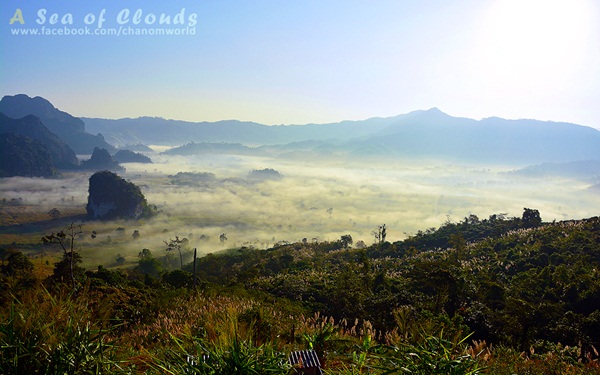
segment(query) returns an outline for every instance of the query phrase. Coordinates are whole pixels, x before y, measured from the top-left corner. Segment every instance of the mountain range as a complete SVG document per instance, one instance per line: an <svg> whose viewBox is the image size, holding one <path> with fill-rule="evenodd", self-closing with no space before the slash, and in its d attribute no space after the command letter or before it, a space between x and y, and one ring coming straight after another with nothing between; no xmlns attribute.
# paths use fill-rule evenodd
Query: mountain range
<svg viewBox="0 0 600 375"><path fill-rule="evenodd" d="M435 108L387 118L373 118L361 121L344 121L340 123L268 126L255 123L235 121L203 122L196 123L145 117L134 119L109 120L85 118L86 125L95 132L100 132L117 144L138 143L175 146L185 142L185 146L173 149L168 153L184 155L214 153L254 154L303 159L331 157L358 158L399 158L440 159L459 162L480 162L528 165L549 162L567 162L579 160L600 160L600 131L592 128L568 123L531 120L508 120L495 117L479 120L450 116ZM226 146L221 143L234 143Z"/></svg>
<svg viewBox="0 0 600 375"><path fill-rule="evenodd" d="M30 97L24 94L19 94L12 96L4 96L0 101L0 112L9 118L20 119L29 115L35 116L53 133L61 139L77 154L91 154L95 147L103 148L109 151L114 151L114 147L110 144L106 142L101 134L93 135L85 131L85 125L84 121L56 108L47 100L41 97Z"/></svg>
<svg viewBox="0 0 600 375"><path fill-rule="evenodd" d="M228 120L213 122L189 122L152 117L128 118L123 119L77 118L57 109L47 99L22 95L6 96L0 101L0 111L9 117L20 119L28 115L34 115L55 134L78 154L89 154L97 147L113 152L115 148L133 144L175 146L169 153L187 155L214 153L267 156L306 160L321 160L325 158L338 158L342 160L431 159L459 162L509 164L524 166L543 163L564 163L583 160L600 160L600 130L569 123L532 120L508 120L495 117L479 120L451 116L435 108L384 118L377 117L358 121L343 121L338 123L270 126L257 123Z"/></svg>

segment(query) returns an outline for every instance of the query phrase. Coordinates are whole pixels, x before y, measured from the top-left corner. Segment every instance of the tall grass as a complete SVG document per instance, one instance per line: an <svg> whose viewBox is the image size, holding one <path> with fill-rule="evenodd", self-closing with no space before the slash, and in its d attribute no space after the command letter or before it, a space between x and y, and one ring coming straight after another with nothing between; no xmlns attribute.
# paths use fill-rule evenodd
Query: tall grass
<svg viewBox="0 0 600 375"><path fill-rule="evenodd" d="M173 344L159 357L155 356L150 364L150 373L165 374L191 374L214 375L228 374L233 375L246 375L277 374L286 375L290 373L291 366L287 361L287 355L278 349L274 343L267 343L257 346L252 339L244 339L234 336L228 345L218 345L201 338L192 338L193 345L187 347L183 341L173 337Z"/></svg>
<svg viewBox="0 0 600 375"><path fill-rule="evenodd" d="M13 301L10 306L6 315L1 316L0 327L0 374L87 374L114 373L122 370L116 359L118 348L109 338L110 330L97 325L93 320L91 313L81 301L73 301L68 295L60 294L56 296L42 288L38 288L33 292L25 296L22 301Z"/></svg>
<svg viewBox="0 0 600 375"><path fill-rule="evenodd" d="M317 314L306 316L279 301L269 302L246 296L236 296L232 293L195 293L182 291L179 295L154 296L148 301L162 305L156 315L133 324L123 324L123 320L111 320L111 303L126 303L118 299L103 299L95 292L84 290L75 296L59 289L51 293L38 285L0 309L0 374L103 374L126 373L171 374L288 374L291 370L286 357L291 351L311 348L317 351L327 374L355 375L360 374L471 374L507 375L518 374L600 374L596 353L589 353L583 361L579 348L557 346L546 352L521 353L505 347L493 347L483 342L469 342L469 336L458 326L445 326L438 321L416 321L407 309L397 311L397 328L390 332L375 332L369 322L356 320L350 323Z"/></svg>

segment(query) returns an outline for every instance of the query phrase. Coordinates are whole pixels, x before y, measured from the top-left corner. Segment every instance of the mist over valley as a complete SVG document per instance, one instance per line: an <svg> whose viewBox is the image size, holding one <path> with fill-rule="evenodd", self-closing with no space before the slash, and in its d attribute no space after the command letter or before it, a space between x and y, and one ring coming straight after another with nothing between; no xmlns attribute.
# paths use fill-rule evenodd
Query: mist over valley
<svg viewBox="0 0 600 375"><path fill-rule="evenodd" d="M241 246L264 249L280 244L307 241L335 241L345 234L369 246L377 240L373 234L383 223L388 227L388 241L398 241L425 230L476 215L483 219L495 214L519 217L525 207L535 207L546 221L572 219L594 216L600 200L595 187L600 181L600 131L578 125L522 120L489 119L481 121L452 117L436 109L417 111L395 117L317 125L271 126L233 121L213 123L188 123L151 118L113 120L89 119L79 120L55 108L43 98L32 98L22 95L2 100L11 113L37 113L58 127L89 140L89 132L114 143L110 149L114 158L96 144L90 144L83 155L78 155L80 166L61 171L61 176L53 179L18 177L1 178L1 242L10 244L20 232L34 245L46 232L59 230L70 221L84 222L84 264L92 268L101 264L110 265L118 254L124 256L128 264L136 263L139 252L145 247L160 254L165 251L165 241L176 237L189 239L189 246L204 254ZM90 176L101 169L114 169L118 175L139 186L147 201L157 211L154 216L139 220L91 221L84 217ZM118 155L134 159L144 163L116 162ZM54 208L60 211L60 217L51 218L47 213ZM14 120L7 118L5 122L14 128Z"/></svg>
<svg viewBox="0 0 600 375"><path fill-rule="evenodd" d="M0 194L5 201L1 207L2 237L5 244L13 242L17 233L24 232L31 243L36 243L45 232L60 230L69 220L78 222L84 219L84 237L82 242L85 266L93 268L100 264L111 265L118 254L125 256L128 265L135 263L139 252L145 247L161 255L165 249L164 241L177 237L190 239L190 247L195 247L202 254L243 246L264 249L281 243L308 241L334 241L347 234L368 245L375 242L372 232L381 224L387 224L389 241L396 241L448 221L457 222L472 214L482 218L503 212L509 216L520 216L524 206L540 209L544 221L561 220L594 216L600 200L597 192L588 190L594 177L575 178L558 175L528 177L516 173L514 168L448 164L441 161L418 164L413 161L386 163L306 162L234 155L176 156L152 153L153 164L124 163L125 171L118 174L140 187L149 204L156 205L159 214L144 220L88 221L84 216L91 172L68 172L59 179L48 179L15 177L2 179ZM279 178L251 178L250 171L268 169L281 173ZM64 218L54 221L46 213L54 207L63 213ZM134 240L131 236L136 229L141 236ZM49 223L38 230L37 223L43 221ZM94 241L89 237L92 230L98 234ZM224 232L227 238L225 243L219 239Z"/></svg>

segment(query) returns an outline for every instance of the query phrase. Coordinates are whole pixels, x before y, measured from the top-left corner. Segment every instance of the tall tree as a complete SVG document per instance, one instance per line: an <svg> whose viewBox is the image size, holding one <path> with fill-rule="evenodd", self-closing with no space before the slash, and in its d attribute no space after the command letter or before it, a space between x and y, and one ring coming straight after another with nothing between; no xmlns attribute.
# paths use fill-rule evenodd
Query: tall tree
<svg viewBox="0 0 600 375"><path fill-rule="evenodd" d="M168 242L164 241L167 247L166 250L167 252L172 251L178 251L180 258L180 266L181 270L183 268L183 264L182 249L183 249L189 244L189 240L186 238L180 239L177 235L174 240L170 239Z"/></svg>
<svg viewBox="0 0 600 375"><path fill-rule="evenodd" d="M62 276L57 274L57 272L61 273L63 266L68 264L68 275L70 279L73 290L76 290L75 271L76 263L81 262L81 256L75 252L75 238L82 233L82 224L76 225L72 223L66 228L66 234L64 230L60 232L45 236L42 238L42 242L46 244L59 244L63 251L63 260L55 264L55 276Z"/></svg>
<svg viewBox="0 0 600 375"><path fill-rule="evenodd" d="M522 221L525 228L532 228L541 225L542 221L539 211L536 209L524 208L523 216L522 217Z"/></svg>
<svg viewBox="0 0 600 375"><path fill-rule="evenodd" d="M345 235L342 235L340 240L344 249L346 249L351 245L353 244L353 240L351 235L349 234Z"/></svg>

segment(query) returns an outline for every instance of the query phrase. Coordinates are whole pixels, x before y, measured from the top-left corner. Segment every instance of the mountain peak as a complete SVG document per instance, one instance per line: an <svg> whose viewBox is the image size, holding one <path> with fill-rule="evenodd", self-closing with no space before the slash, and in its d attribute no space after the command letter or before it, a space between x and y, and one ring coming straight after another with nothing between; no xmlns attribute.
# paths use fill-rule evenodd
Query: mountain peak
<svg viewBox="0 0 600 375"><path fill-rule="evenodd" d="M109 150L115 149L111 145L107 143L101 135L93 135L85 132L85 125L82 120L56 108L51 102L41 96L31 97L25 94L18 94L13 96L7 95L0 100L0 112L13 119L21 119L29 115L33 115L39 118L44 125L53 133L63 140L74 151L79 154L89 154L94 147L100 147Z"/></svg>
<svg viewBox="0 0 600 375"><path fill-rule="evenodd" d="M32 98L25 94L18 94L13 96L5 95L0 102L3 107L13 107L13 116L8 116L15 118L20 118L30 114L35 114L39 117L57 118L60 111L56 108L45 98L38 96ZM19 110L26 105L29 110L25 111Z"/></svg>
<svg viewBox="0 0 600 375"><path fill-rule="evenodd" d="M0 100L0 111L9 117L16 119L22 118L28 115L34 115L40 118L49 129L60 136L63 130L80 133L85 129L83 121L71 115L56 108L45 98L38 96L32 98L25 94L18 94L13 96L7 95Z"/></svg>
<svg viewBox="0 0 600 375"><path fill-rule="evenodd" d="M442 114L446 115L446 113L445 113L438 108L437 107L433 107L429 109L424 111L424 112L429 113Z"/></svg>

